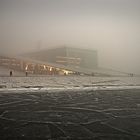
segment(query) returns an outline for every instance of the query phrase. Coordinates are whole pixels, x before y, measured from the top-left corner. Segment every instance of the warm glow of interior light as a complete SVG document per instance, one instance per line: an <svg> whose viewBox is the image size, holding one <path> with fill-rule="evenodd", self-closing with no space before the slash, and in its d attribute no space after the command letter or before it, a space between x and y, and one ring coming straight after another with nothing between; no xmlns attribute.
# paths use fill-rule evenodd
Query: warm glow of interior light
<svg viewBox="0 0 140 140"><path fill-rule="evenodd" d="M50 71L52 71L52 67L50 67Z"/></svg>
<svg viewBox="0 0 140 140"><path fill-rule="evenodd" d="M68 75L69 74L73 72L71 71L63 70L64 74Z"/></svg>
<svg viewBox="0 0 140 140"><path fill-rule="evenodd" d="M43 65L44 69L46 69L46 67L47 66Z"/></svg>
<svg viewBox="0 0 140 140"><path fill-rule="evenodd" d="M28 65L26 65L25 69L27 72L28 68Z"/></svg>

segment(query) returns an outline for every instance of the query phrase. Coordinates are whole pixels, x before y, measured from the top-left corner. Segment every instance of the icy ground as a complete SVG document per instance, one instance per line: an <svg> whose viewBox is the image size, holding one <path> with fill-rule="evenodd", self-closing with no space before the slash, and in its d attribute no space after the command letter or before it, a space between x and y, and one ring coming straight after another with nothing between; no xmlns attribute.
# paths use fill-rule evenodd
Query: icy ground
<svg viewBox="0 0 140 140"><path fill-rule="evenodd" d="M103 90L75 91L76 90L71 91L51 92L46 91L42 92L29 92L31 91L19 93L19 90L12 92L0 92L0 140L22 140L31 139L40 140L44 139L49 140L140 140L140 90L124 89L126 90Z"/></svg>
<svg viewBox="0 0 140 140"><path fill-rule="evenodd" d="M95 90L114 89L139 89L140 87L140 77L102 77L82 76L55 76L37 75L33 75L29 74L27 78L25 75L25 73L21 72L13 71L13 76L11 77L10 78L9 73L10 69L5 69L7 68L0 67L0 91L9 91L11 92L16 90L23 91L38 91L38 90L42 91L46 90L51 91L73 90L91 90L91 89Z"/></svg>
<svg viewBox="0 0 140 140"><path fill-rule="evenodd" d="M140 140L140 77L101 77L79 76L44 76L30 75L26 78L24 73L14 72L14 77L9 77L9 70L4 69L0 69L0 136L0 140L19 140L33 139L40 140L44 139L49 140Z"/></svg>
<svg viewBox="0 0 140 140"><path fill-rule="evenodd" d="M140 77L101 77L81 76L27 76L29 77L21 76L15 76L11 77L7 76L3 76L1 77L0 78L0 91L7 91L12 92L18 90L21 92L22 91L39 91L57 91L68 90L66 91L73 90L89 90L93 89L93 90L118 89L140 89Z"/></svg>

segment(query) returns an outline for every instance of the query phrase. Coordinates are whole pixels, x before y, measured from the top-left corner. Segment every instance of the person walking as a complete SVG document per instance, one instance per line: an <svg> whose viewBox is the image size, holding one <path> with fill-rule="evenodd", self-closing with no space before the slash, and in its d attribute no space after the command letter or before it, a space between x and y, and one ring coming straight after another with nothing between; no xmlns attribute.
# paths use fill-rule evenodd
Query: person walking
<svg viewBox="0 0 140 140"><path fill-rule="evenodd" d="M13 73L11 69L10 73L10 77L13 76Z"/></svg>
<svg viewBox="0 0 140 140"><path fill-rule="evenodd" d="M28 72L26 70L26 78L28 76Z"/></svg>

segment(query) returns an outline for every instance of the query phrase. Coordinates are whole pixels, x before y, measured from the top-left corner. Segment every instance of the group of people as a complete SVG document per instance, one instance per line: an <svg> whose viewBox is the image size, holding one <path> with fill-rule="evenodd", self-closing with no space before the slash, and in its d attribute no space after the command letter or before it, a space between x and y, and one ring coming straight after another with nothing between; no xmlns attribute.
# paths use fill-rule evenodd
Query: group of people
<svg viewBox="0 0 140 140"><path fill-rule="evenodd" d="M13 71L11 69L10 73L10 77L14 76L13 75ZM25 75L28 76L28 72L26 70Z"/></svg>

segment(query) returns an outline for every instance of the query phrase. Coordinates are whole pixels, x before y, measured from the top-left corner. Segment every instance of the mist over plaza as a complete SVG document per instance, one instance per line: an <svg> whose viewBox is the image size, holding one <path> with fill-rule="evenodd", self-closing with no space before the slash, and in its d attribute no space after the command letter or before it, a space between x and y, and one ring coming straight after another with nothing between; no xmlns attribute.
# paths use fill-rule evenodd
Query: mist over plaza
<svg viewBox="0 0 140 140"><path fill-rule="evenodd" d="M139 74L140 68L139 62L140 58L139 54L140 50L140 29L139 27L140 19L139 15L140 11L140 4L139 0L116 0L118 1L112 0L60 0L25 0L21 1L17 0L0 0L0 22L1 20L0 29L1 31L0 36L0 54L11 54L18 55L22 53L31 52L64 46L87 49L98 50L98 62L100 67L109 68L126 72L136 73Z"/></svg>

